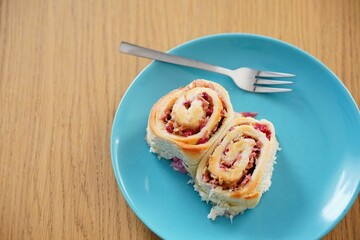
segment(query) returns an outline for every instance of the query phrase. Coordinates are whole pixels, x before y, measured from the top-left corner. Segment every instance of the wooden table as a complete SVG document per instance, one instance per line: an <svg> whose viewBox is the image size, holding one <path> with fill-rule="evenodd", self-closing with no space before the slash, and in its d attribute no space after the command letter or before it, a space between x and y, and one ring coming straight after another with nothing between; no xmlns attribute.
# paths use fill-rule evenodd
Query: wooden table
<svg viewBox="0 0 360 240"><path fill-rule="evenodd" d="M359 106L360 100L360 0L302 0L297 1L279 0L224 1L204 0L155 0L151 1L99 0L78 1L64 0L0 0L0 230L0 239L157 239L156 235L146 228L127 205L116 183L111 163L109 142L113 117L124 92L135 77L150 61L120 54L117 50L120 41L124 40L165 51L189 40L206 35L227 32L242 32L262 34L284 40L305 50L326 64L343 81ZM324 239L360 239L360 202L359 197L344 219L327 235Z"/></svg>

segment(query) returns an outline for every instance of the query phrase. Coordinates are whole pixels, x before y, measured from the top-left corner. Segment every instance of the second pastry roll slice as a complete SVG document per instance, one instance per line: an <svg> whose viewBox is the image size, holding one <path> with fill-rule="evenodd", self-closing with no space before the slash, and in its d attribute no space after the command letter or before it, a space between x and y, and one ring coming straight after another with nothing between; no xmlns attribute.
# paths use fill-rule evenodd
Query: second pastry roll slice
<svg viewBox="0 0 360 240"><path fill-rule="evenodd" d="M275 136L275 130L271 122L264 120L259 120L249 117L237 117L229 124L218 142L202 159L198 167L195 182L195 188L199 193L202 199L210 202L214 205L208 217L214 220L218 216L224 215L232 217L238 214L246 209L255 207L259 201L263 193L270 187L275 155L278 149L278 143Z"/></svg>

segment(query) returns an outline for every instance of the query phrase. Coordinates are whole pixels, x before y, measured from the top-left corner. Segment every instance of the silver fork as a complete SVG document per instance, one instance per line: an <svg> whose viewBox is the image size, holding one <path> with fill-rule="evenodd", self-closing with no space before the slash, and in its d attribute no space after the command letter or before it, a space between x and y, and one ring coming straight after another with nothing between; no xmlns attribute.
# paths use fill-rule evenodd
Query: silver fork
<svg viewBox="0 0 360 240"><path fill-rule="evenodd" d="M158 51L146 48L125 42L121 42L119 50L121 52L136 56L147 58L164 62L196 68L209 71L214 72L225 75L231 78L239 88L251 92L265 93L284 92L288 92L293 90L289 88L280 88L266 87L266 85L289 84L294 83L290 81L281 81L270 79L263 79L266 78L286 78L295 77L294 74L275 72L257 70L245 67L237 68L239 69L232 70L217 66L181 57L172 55Z"/></svg>

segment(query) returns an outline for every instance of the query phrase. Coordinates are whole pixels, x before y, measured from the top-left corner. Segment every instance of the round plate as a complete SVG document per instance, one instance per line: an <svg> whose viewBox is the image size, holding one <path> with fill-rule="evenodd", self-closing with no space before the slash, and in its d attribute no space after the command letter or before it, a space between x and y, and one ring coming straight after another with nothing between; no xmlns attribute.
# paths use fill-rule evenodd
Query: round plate
<svg viewBox="0 0 360 240"><path fill-rule="evenodd" d="M137 216L154 232L162 238L169 239L310 239L322 237L334 227L348 211L359 193L360 153L360 114L354 100L338 78L326 67L312 56L293 46L278 40L257 35L241 34L220 34L201 38L184 44L173 49L170 53L233 69L243 66L258 69L292 73L296 74L292 92L272 94L257 94L242 91L227 77L205 71L158 62L153 62L139 74L127 91L118 108L113 124L111 140L111 156L116 179L126 200ZM145 140L147 122L150 109L157 100L170 91L186 85L198 77L218 82L228 90L235 111L259 112L258 119L264 118L272 121L275 126L278 140L282 149L278 154L270 190L264 194L258 206L234 218L232 222L223 216L213 222L207 218L211 205L201 201L191 184L187 184L189 177L173 170L169 161L159 159L150 152Z"/></svg>

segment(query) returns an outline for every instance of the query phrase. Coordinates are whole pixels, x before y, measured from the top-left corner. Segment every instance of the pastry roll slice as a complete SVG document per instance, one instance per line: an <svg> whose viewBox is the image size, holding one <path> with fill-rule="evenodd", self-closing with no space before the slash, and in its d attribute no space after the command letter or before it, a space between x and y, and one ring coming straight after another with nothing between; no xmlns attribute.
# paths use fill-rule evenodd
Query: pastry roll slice
<svg viewBox="0 0 360 240"><path fill-rule="evenodd" d="M207 80L195 80L185 87L173 91L164 96L155 103L151 110L148 121L146 138L147 142L150 147L150 151L156 153L161 157L165 159L172 159L181 160L189 174L194 177L200 160L204 155L216 141L221 133L234 117L234 114L228 93L221 85Z"/></svg>
<svg viewBox="0 0 360 240"><path fill-rule="evenodd" d="M202 159L198 167L195 182L195 188L201 196L202 200L209 201L214 205L208 217L214 220L218 216L224 215L231 218L249 208L254 208L258 203L263 193L270 187L275 155L278 149L278 143L275 136L275 130L272 124L266 120L259 120L249 117L237 117L229 124L217 143Z"/></svg>

